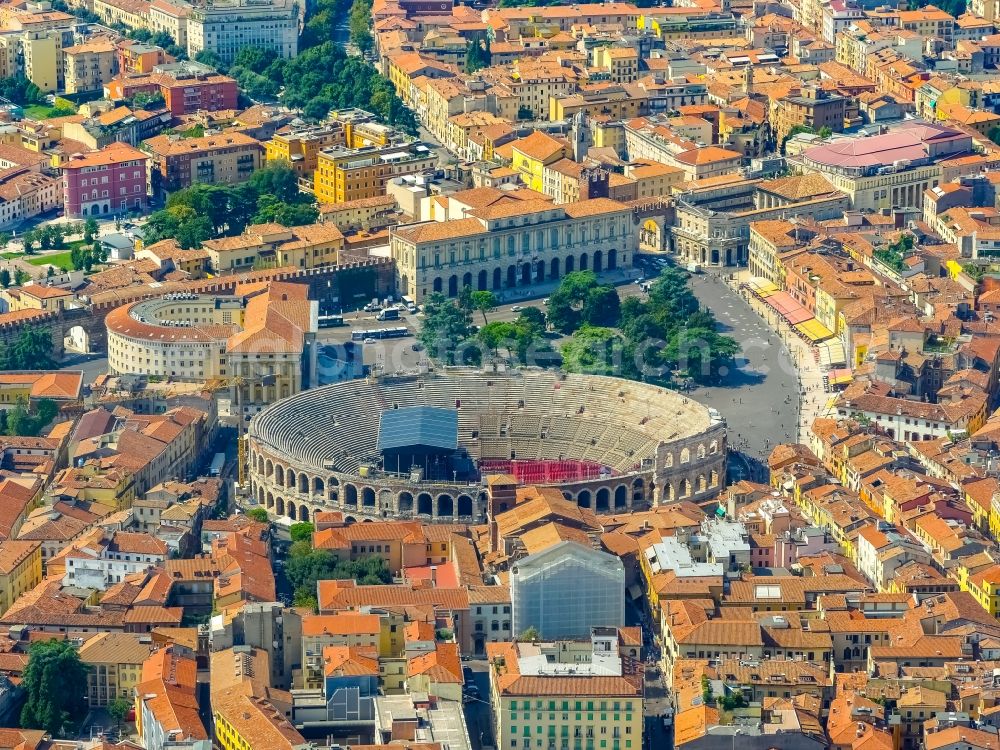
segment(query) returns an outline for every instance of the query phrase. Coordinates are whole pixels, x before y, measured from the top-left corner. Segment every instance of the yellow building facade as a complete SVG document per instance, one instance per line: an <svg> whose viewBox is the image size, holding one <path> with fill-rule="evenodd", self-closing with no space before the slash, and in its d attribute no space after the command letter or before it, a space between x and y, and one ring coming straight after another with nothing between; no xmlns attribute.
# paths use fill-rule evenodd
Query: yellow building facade
<svg viewBox="0 0 1000 750"><path fill-rule="evenodd" d="M41 543L36 541L7 540L0 544L0 612L5 612L16 600L39 584L42 579L42 566Z"/></svg>

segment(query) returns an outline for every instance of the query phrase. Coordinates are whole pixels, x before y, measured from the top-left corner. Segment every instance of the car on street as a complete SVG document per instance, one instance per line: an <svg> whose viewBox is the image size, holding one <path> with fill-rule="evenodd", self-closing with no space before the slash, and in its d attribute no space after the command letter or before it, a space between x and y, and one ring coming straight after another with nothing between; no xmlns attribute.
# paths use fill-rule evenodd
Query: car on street
<svg viewBox="0 0 1000 750"><path fill-rule="evenodd" d="M518 312L524 309L524 307L520 305L514 305L510 308L512 312Z"/></svg>
<svg viewBox="0 0 1000 750"><path fill-rule="evenodd" d="M363 339L363 344L370 345L375 344L377 340L371 337L367 337Z"/></svg>
<svg viewBox="0 0 1000 750"><path fill-rule="evenodd" d="M462 669L464 680L466 685L474 684L474 671L470 667L466 666Z"/></svg>

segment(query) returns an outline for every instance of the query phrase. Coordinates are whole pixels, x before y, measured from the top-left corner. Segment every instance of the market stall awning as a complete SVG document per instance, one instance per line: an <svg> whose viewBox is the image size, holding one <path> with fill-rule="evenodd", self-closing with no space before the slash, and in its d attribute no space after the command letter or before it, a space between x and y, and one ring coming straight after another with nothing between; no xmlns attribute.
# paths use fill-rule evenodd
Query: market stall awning
<svg viewBox="0 0 1000 750"><path fill-rule="evenodd" d="M804 307L789 294L786 292L776 292L765 297L765 302L774 309L793 326L804 322L813 318L813 314Z"/></svg>
<svg viewBox="0 0 1000 750"><path fill-rule="evenodd" d="M828 368L846 364L846 358L844 346L840 339L833 339L819 343L818 348L821 367Z"/></svg>
<svg viewBox="0 0 1000 750"><path fill-rule="evenodd" d="M833 336L833 332L827 328L814 318L798 324L794 328L811 341L816 342L820 342Z"/></svg>
<svg viewBox="0 0 1000 750"><path fill-rule="evenodd" d="M747 287L754 293L761 297L766 297L779 291L778 287L768 280L757 277L752 277L747 283Z"/></svg>
<svg viewBox="0 0 1000 750"><path fill-rule="evenodd" d="M765 301L770 306L782 315L791 310L801 306L788 292L779 291L768 296Z"/></svg>
<svg viewBox="0 0 1000 750"><path fill-rule="evenodd" d="M848 368L839 368L828 371L827 375L828 383L831 385L846 385L853 381L852 371Z"/></svg>
<svg viewBox="0 0 1000 750"><path fill-rule="evenodd" d="M802 323L813 320L812 314L802 306L784 313L783 317L788 321L790 325L797 328Z"/></svg>

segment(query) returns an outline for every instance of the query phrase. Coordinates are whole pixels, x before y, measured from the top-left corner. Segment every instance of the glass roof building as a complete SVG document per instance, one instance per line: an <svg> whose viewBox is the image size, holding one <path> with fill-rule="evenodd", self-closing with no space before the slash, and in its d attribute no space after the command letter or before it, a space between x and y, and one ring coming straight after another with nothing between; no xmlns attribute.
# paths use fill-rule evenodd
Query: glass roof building
<svg viewBox="0 0 1000 750"><path fill-rule="evenodd" d="M570 541L564 541L517 561L511 568L510 578L512 609L512 633L519 634L534 626L542 639L589 639L594 626L624 626L625 581L623 564L619 558Z"/></svg>

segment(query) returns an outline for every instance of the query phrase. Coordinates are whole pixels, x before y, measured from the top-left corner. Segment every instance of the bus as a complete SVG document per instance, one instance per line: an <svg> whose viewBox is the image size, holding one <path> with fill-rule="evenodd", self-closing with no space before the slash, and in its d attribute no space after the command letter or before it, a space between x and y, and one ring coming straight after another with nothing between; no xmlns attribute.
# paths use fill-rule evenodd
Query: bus
<svg viewBox="0 0 1000 750"><path fill-rule="evenodd" d="M318 328L340 327L346 325L343 314L329 314L327 315L320 315L318 318Z"/></svg>
<svg viewBox="0 0 1000 750"><path fill-rule="evenodd" d="M369 338L379 340L405 337L411 335L410 331L404 326L391 328L375 329L366 331L352 330L352 341L358 342Z"/></svg>
<svg viewBox="0 0 1000 750"><path fill-rule="evenodd" d="M226 463L226 457L225 453L216 453L214 456L209 469L209 476L214 477L220 476Z"/></svg>

